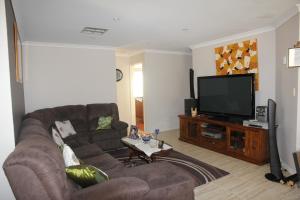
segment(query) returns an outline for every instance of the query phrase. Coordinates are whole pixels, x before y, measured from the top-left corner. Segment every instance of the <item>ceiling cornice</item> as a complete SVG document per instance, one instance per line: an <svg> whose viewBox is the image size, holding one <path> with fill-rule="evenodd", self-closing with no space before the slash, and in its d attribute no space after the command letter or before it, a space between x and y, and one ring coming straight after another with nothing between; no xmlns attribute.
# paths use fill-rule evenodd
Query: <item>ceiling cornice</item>
<svg viewBox="0 0 300 200"><path fill-rule="evenodd" d="M116 56L121 57L131 57L139 54L144 53L144 50L135 50L137 51L133 51L124 53L117 52L116 55Z"/></svg>
<svg viewBox="0 0 300 200"><path fill-rule="evenodd" d="M109 50L113 51L117 50L117 47L106 46L90 45L79 44L63 43L59 43L39 42L29 41L25 41L21 44L24 46L39 46L48 47L67 48L77 48L90 49L94 49ZM143 50L135 51L131 53L116 53L116 56L129 57L142 53L148 52L149 53L169 54L182 55L192 55L191 53L176 51L169 51L153 49L145 49Z"/></svg>
<svg viewBox="0 0 300 200"><path fill-rule="evenodd" d="M58 43L40 42L29 41L25 41L21 43L23 44L21 45L26 46L37 46L50 47L67 48L75 48L92 49L110 50L112 51L116 50L116 47L107 46L89 45L80 44L62 43Z"/></svg>
<svg viewBox="0 0 300 200"><path fill-rule="evenodd" d="M208 46L215 45L222 43L228 42L234 40L243 39L241 38L251 37L251 36L267 32L275 30L275 28L271 26L269 26L261 28L246 32L235 34L228 36L213 40L200 43L196 45L191 45L190 47L192 50L195 49Z"/></svg>
<svg viewBox="0 0 300 200"><path fill-rule="evenodd" d="M168 51L164 50L150 49L145 49L143 50L136 51L129 53L116 53L116 56L123 57L130 57L143 53L150 53L165 54L182 55L187 55L192 56L192 54L187 52L177 51Z"/></svg>
<svg viewBox="0 0 300 200"><path fill-rule="evenodd" d="M164 54L168 54L183 55L192 55L191 53L179 51L169 51L163 50L149 49L145 49L144 52L147 53L155 53Z"/></svg>

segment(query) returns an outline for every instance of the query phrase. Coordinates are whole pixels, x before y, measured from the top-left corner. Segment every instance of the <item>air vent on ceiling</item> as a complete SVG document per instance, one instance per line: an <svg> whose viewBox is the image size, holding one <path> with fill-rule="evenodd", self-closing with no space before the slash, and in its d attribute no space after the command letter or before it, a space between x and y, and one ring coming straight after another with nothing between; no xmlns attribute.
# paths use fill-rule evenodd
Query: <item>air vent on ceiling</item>
<svg viewBox="0 0 300 200"><path fill-rule="evenodd" d="M88 27L84 27L81 32L81 33L89 35L92 35L101 36L106 33L109 29L100 28Z"/></svg>

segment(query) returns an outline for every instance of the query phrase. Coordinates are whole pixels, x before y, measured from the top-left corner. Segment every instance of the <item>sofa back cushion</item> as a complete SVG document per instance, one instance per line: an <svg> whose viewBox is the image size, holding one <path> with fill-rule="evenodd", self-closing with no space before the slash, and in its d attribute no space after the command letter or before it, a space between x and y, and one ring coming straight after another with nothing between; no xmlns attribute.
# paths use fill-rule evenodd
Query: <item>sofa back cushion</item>
<svg viewBox="0 0 300 200"><path fill-rule="evenodd" d="M17 140L17 143L25 139L30 138L33 136L38 135L42 136L50 140L52 139L50 134L49 133L49 132L45 127L42 122L36 119L31 118L27 118L22 122L20 131L19 136Z"/></svg>
<svg viewBox="0 0 300 200"><path fill-rule="evenodd" d="M95 131L98 125L98 121L99 117L103 117L112 116L114 122L119 120L118 106L114 103L110 103L108 104L88 104L87 107L87 115L89 127L89 131Z"/></svg>
<svg viewBox="0 0 300 200"><path fill-rule="evenodd" d="M65 199L68 200L73 192L77 190L76 186L66 177L64 161L61 153L55 143L41 135L32 135L31 137L23 140L17 145L15 149L8 157L4 163L3 166L5 173L9 181L11 187L15 195L16 199L29 200L41 200L39 199L48 200L61 200Z"/></svg>
<svg viewBox="0 0 300 200"><path fill-rule="evenodd" d="M55 121L61 121L70 120L76 132L86 132L88 129L87 117L87 113L86 106L82 105L66 105L68 106L63 106L51 108L48 108L35 111L26 115L25 118L34 118L40 120L49 131L52 126L53 126Z"/></svg>
<svg viewBox="0 0 300 200"><path fill-rule="evenodd" d="M70 120L70 121L74 128L76 132L86 132L88 129L87 117L87 113L86 106L82 105L70 105L66 106L56 107L54 108L56 115L56 121L61 121Z"/></svg>
<svg viewBox="0 0 300 200"><path fill-rule="evenodd" d="M44 109L36 110L36 111L26 114L24 118L26 119L31 118L36 119L42 122L44 126L48 131L53 124L56 118L56 114L54 109L50 108L46 108Z"/></svg>

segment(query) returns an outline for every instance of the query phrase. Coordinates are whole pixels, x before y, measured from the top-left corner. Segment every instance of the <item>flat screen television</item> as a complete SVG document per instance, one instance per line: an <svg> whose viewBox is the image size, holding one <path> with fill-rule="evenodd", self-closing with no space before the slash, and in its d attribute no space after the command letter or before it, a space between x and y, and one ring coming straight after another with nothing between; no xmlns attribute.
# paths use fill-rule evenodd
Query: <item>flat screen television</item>
<svg viewBox="0 0 300 200"><path fill-rule="evenodd" d="M229 119L253 119L255 116L255 99L254 78L254 74L245 74L243 75L237 75L213 76L199 77L197 78L198 86L198 109L200 114L205 114L211 116L228 118Z"/></svg>

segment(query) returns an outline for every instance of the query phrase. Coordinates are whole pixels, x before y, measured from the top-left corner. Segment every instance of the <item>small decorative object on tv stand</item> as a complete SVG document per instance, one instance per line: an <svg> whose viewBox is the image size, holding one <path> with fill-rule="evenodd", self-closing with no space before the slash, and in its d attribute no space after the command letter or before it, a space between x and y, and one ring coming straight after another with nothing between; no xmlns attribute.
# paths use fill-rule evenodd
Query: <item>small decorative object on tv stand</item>
<svg viewBox="0 0 300 200"><path fill-rule="evenodd" d="M244 126L240 124L217 120L202 116L193 117L184 115L179 115L180 123L180 135L179 139L186 142L206 148L217 152L260 165L265 164L268 160L268 139L267 130L262 128L250 127Z"/></svg>
<svg viewBox="0 0 300 200"><path fill-rule="evenodd" d="M196 117L197 115L197 108L193 108L192 106L191 111L191 115L192 117Z"/></svg>

